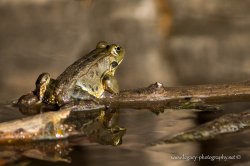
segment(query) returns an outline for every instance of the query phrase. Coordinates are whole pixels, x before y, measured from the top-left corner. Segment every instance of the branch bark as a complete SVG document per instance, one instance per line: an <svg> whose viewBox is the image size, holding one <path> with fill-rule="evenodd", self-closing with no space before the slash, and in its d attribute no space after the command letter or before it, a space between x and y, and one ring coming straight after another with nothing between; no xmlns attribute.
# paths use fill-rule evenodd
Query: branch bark
<svg viewBox="0 0 250 166"><path fill-rule="evenodd" d="M250 102L250 81L244 81L246 82L224 84L208 85L187 86L177 87L163 87L163 85L159 83L152 84L148 87L139 89L131 90L126 90L122 91L117 95L115 95L101 99L100 103L107 106L111 108L128 108L143 109L141 108L149 109L172 108L182 108L181 106L186 103L203 104L219 104L233 102Z"/></svg>

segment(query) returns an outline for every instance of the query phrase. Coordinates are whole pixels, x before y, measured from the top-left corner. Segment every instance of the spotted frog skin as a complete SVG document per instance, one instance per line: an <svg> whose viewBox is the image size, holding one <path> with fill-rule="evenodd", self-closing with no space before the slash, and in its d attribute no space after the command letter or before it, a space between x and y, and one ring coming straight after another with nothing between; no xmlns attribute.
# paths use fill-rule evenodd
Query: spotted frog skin
<svg viewBox="0 0 250 166"><path fill-rule="evenodd" d="M83 100L87 99L99 98L103 97L106 91L112 94L119 93L119 87L116 79L114 75L117 68L123 60L125 52L123 48L115 44L107 44L107 42L102 41L97 44L95 49L88 54L84 56L71 65L56 79L52 79L48 73L44 73L39 76L36 82L36 89L31 93L23 96L19 99L18 104L27 107L43 103L61 106L71 101L76 100Z"/></svg>

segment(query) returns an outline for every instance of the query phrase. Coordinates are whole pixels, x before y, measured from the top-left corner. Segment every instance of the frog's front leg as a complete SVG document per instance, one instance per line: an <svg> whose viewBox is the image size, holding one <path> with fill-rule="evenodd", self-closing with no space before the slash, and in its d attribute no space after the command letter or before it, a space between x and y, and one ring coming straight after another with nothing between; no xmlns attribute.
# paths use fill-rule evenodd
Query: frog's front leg
<svg viewBox="0 0 250 166"><path fill-rule="evenodd" d="M42 73L42 75L41 73L37 79L36 84L36 88L34 92L34 93L38 98L40 102L42 102L44 98L45 94L46 91L49 84L51 80L51 78L49 74L47 73Z"/></svg>
<svg viewBox="0 0 250 166"><path fill-rule="evenodd" d="M117 81L115 77L110 75L106 75L103 79L103 81L104 89L109 92L113 94L115 94L119 93L119 86Z"/></svg>

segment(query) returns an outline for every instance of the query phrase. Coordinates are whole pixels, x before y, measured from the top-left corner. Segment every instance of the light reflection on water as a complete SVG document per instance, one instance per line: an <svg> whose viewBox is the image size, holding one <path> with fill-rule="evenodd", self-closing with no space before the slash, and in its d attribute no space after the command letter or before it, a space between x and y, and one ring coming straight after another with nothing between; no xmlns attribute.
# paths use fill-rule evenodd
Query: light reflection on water
<svg viewBox="0 0 250 166"><path fill-rule="evenodd" d="M171 156L177 156L212 155L241 155L241 160L215 161L211 163L224 165L242 162L249 162L249 156L250 142L249 140L250 132L247 130L237 133L220 136L215 139L201 142L190 142L170 144L163 144L153 145L153 144L166 137L194 127L199 123L196 119L204 114L209 118L209 113L199 113L191 110L179 111L174 111L168 110L158 116L147 110L120 110L120 116L119 125L126 128L127 132L123 138L123 144L117 147L106 145L100 145L96 143L90 143L85 141L85 139L74 141L64 141L65 150L59 153L65 153L65 159L70 158L71 162L70 165L151 165L173 165L205 165L209 163L209 160L193 161L171 159ZM0 117L1 122L16 118L23 117L18 111L8 106L2 106ZM25 158L25 157L18 161L21 162L26 162L30 165L69 165L69 163L63 162L52 162L35 159ZM51 143L42 143L42 148L46 151ZM213 117L218 113L210 113ZM72 151L67 151L69 147L72 148ZM4 154L1 150L0 154ZM50 155L54 155L52 151Z"/></svg>

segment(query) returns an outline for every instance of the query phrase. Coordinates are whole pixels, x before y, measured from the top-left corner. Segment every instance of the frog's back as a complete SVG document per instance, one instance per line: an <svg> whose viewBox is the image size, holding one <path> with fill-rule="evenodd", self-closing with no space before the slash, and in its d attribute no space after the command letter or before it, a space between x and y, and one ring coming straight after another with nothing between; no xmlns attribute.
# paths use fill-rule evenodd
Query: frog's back
<svg viewBox="0 0 250 166"><path fill-rule="evenodd" d="M84 85L84 80L89 82L90 84L99 83L101 78L101 76L93 78L89 78L90 72L94 72L92 71L95 70L95 72L99 74L105 72L103 71L109 68L108 63L101 62L106 60L104 59L108 53L105 50L105 48L99 48L94 50L77 61L71 65L56 79L55 94L56 98L58 98L58 100L68 100L70 93L69 95L69 90L73 88L79 80L80 77ZM102 64L100 69L100 64Z"/></svg>

